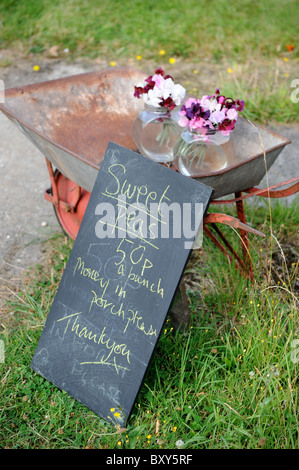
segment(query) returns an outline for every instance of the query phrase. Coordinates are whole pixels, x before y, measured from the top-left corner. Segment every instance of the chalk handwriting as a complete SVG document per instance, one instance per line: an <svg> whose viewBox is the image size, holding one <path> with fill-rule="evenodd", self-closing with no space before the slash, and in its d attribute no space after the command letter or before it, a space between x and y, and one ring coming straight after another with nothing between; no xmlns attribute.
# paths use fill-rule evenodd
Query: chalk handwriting
<svg viewBox="0 0 299 470"><path fill-rule="evenodd" d="M122 318L123 319L125 319L125 313L123 307L123 302L119 305L121 306L117 306L112 302L108 302L108 300L103 297L105 293L105 290L99 297L98 294L94 291L92 291L93 297L90 303L89 312L94 304L96 304L96 306L104 309L108 309L108 307L111 314Z"/></svg>
<svg viewBox="0 0 299 470"><path fill-rule="evenodd" d="M111 164L108 170L111 175L114 179L112 183L107 186L103 194L107 196L112 196L123 195L130 200L135 196L134 203L139 204L142 198L145 207L150 215L150 208L149 206L150 202L158 201L158 207L160 210L161 203L165 200L170 200L167 195L170 185L165 188L160 197L158 195L156 191L150 191L146 185L139 185L141 186L130 184L126 178L122 183L120 177L126 174L126 169L124 165L120 163Z"/></svg>
<svg viewBox="0 0 299 470"><path fill-rule="evenodd" d="M150 327L147 331L145 327L143 320L142 322L143 318L139 313L137 309L134 313L134 311L130 309L127 311L131 313L131 317L127 319L127 323L124 329L123 333L125 333L130 323L131 324L132 322L132 325L136 324L137 328L141 331L143 331L146 336L157 336L157 332L155 328L154 330L151 324Z"/></svg>
<svg viewBox="0 0 299 470"><path fill-rule="evenodd" d="M128 276L128 280L133 282L149 290L151 292L160 295L162 299L164 296L164 288L161 287L161 278L159 278L157 283L149 281L149 280L145 278L141 275L139 275L133 272L133 267L131 267Z"/></svg>
<svg viewBox="0 0 299 470"><path fill-rule="evenodd" d="M66 321L66 324L64 334L69 330L80 338L82 337L91 342L98 345L103 345L108 351L106 358L103 355L100 361L97 361L98 364L109 365L113 365L118 373L118 368L124 368L117 364L116 361L115 355L119 355L124 356L128 364L130 364L130 350L125 343L119 344L105 333L106 327L102 329L101 333L94 333L93 330L87 327L80 324L78 319L83 312L76 312L76 313L61 318L55 321L59 322L62 321ZM107 361L111 358L112 362ZM113 355L115 357L110 357Z"/></svg>
<svg viewBox="0 0 299 470"><path fill-rule="evenodd" d="M84 262L81 257L77 257L77 262L74 268L73 273L73 277L75 274L77 270L81 276L86 277L96 282L100 281L101 285L103 282L103 278L100 278L99 272L97 270L93 269L90 267L86 267Z"/></svg>

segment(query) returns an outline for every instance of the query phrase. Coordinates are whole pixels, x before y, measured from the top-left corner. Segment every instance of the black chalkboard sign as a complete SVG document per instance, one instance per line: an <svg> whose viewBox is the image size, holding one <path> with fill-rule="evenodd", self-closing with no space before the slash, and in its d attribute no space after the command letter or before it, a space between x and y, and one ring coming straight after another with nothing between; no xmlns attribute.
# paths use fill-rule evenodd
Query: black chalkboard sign
<svg viewBox="0 0 299 470"><path fill-rule="evenodd" d="M124 426L130 414L191 250L193 241L209 203L212 189L116 144L109 143L75 242L31 364L32 369L85 405L107 421Z"/></svg>

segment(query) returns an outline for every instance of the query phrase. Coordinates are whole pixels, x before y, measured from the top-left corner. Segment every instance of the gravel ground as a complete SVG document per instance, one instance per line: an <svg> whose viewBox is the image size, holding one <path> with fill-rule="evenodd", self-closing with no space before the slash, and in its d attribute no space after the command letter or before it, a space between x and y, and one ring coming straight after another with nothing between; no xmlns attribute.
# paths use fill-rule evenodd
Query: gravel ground
<svg viewBox="0 0 299 470"><path fill-rule="evenodd" d="M6 290L16 286L24 271L29 267L41 261L43 256L43 242L60 229L51 204L44 199L43 193L49 186L49 178L44 157L22 133L0 112L0 178L1 183L0 198L0 285L4 286ZM53 79L106 68L100 63L89 63L81 62L69 64L63 61L47 61L38 73L32 71L32 63L24 61L16 66L0 69L0 77L4 82L6 88ZM274 184L294 177L299 175L299 126L280 126L272 129L293 141L284 149L269 173L269 183ZM260 186L266 185L264 180ZM292 199L288 198L287 203Z"/></svg>

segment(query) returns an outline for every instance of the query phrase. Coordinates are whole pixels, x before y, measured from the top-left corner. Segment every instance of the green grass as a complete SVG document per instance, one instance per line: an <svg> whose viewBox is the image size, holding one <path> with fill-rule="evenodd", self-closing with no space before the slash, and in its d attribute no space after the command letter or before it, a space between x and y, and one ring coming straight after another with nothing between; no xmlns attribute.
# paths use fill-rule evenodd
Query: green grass
<svg viewBox="0 0 299 470"><path fill-rule="evenodd" d="M268 235L266 239L251 237L251 254L255 269L255 282L251 283L243 277L239 273L208 240L204 239L203 249L195 251L186 269L185 275L192 314L191 328L188 332L174 330L169 318L162 333L126 429L115 428L31 370L30 363L73 243L60 236L48 246L48 262L32 269L28 276L27 287L11 299L8 305L11 320L1 332L1 338L5 344L5 362L1 364L0 397L0 446L10 448L76 448L175 449L181 440L183 449L253 449L263 447L269 449L298 449L298 356L293 341L298 338L298 311L296 306L298 291L295 282L298 275L298 259L288 255L287 247L294 247L299 225L298 206L296 202L287 208L278 204L273 204L270 212L268 206L247 206L248 220ZM226 229L232 243L237 246L238 235L231 229Z"/></svg>
<svg viewBox="0 0 299 470"><path fill-rule="evenodd" d="M273 122L282 123L291 123L298 122L299 110L299 104L292 102L290 98L289 86L289 82L287 78L281 79L279 84L275 86L272 79L265 81L253 88L248 86L248 82L241 78L240 80L236 80L232 83L224 79L221 91L226 96L242 96L246 104L243 114L243 117L257 123L266 125Z"/></svg>
<svg viewBox="0 0 299 470"><path fill-rule="evenodd" d="M209 57L218 60L224 57L245 59L253 55L276 56L279 49L284 52L286 44L294 44L297 37L298 6L296 0L268 0L258 1L240 0L228 3L224 0L205 2L197 0L169 0L165 2L132 0L128 1L120 0L85 1L69 0L62 2L55 0L2 0L0 10L2 25L0 36L2 47L20 46L29 52L42 52L54 45L70 49L72 53L95 56L108 53L112 55L130 57L141 54L147 59L154 58L160 49L164 49L169 56L177 56L187 58Z"/></svg>

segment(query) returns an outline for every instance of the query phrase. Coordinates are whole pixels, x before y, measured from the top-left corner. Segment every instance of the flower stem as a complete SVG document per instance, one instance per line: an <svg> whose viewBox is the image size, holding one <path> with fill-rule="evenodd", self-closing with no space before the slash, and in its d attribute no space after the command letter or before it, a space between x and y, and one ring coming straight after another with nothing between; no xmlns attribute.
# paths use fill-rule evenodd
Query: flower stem
<svg viewBox="0 0 299 470"><path fill-rule="evenodd" d="M176 127L174 123L170 120L164 120L163 123L162 128L158 135L157 134L156 141L159 143L160 147L164 145L168 147L172 137L176 134Z"/></svg>
<svg viewBox="0 0 299 470"><path fill-rule="evenodd" d="M190 168L194 165L197 168L202 168L207 148L207 145L203 143L194 143L188 144L181 138L176 146L175 154L182 157L186 162L186 166Z"/></svg>

